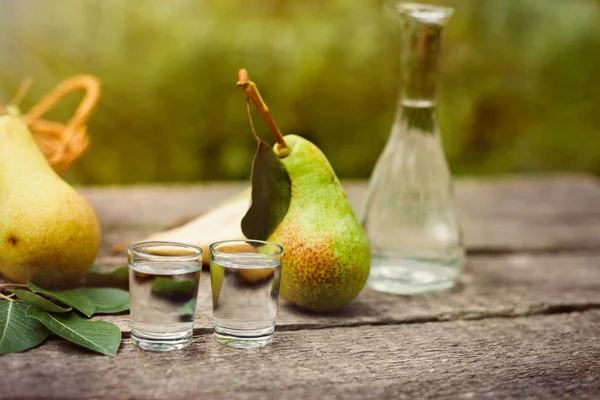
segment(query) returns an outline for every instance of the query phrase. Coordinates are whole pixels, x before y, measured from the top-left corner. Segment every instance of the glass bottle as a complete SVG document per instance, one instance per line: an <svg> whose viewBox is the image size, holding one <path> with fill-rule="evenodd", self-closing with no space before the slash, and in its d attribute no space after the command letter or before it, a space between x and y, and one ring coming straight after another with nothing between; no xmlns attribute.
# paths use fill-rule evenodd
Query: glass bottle
<svg viewBox="0 0 600 400"><path fill-rule="evenodd" d="M443 149L436 117L436 84L442 35L445 25L453 12L451 8L410 3L397 6L402 25L401 76L402 87L397 112L389 139L376 165L370 181L361 217L371 243L372 263L368 284L372 289L388 293L409 295L451 288L462 270L465 259L462 237L455 209L452 178Z"/></svg>

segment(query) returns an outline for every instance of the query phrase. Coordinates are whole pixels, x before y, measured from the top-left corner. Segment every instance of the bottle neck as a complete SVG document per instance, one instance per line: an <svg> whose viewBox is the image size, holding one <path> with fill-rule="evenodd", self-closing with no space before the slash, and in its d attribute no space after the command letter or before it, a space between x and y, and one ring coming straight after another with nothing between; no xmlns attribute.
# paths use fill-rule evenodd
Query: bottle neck
<svg viewBox="0 0 600 400"><path fill-rule="evenodd" d="M397 112L397 118L396 125L401 129L396 129L397 135L401 134L416 133L427 135L437 135L438 133L437 123L435 111L435 107L433 102L410 103L405 101L401 103Z"/></svg>
<svg viewBox="0 0 600 400"><path fill-rule="evenodd" d="M437 134L435 116L437 79L439 68L439 58L441 50L443 30L448 19L452 13L452 9L444 7L430 6L411 4L401 4L398 9L402 26L401 73L401 87L397 113L397 122L406 127L411 131L416 130L431 134Z"/></svg>

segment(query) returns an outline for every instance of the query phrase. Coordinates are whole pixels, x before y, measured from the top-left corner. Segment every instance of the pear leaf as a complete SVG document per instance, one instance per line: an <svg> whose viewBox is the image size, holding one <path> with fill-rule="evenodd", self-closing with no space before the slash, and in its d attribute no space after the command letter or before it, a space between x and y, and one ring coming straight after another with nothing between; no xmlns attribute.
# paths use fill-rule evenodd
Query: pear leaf
<svg viewBox="0 0 600 400"><path fill-rule="evenodd" d="M78 345L105 355L116 356L119 347L121 342L121 331L116 325L103 321L90 321L79 317L76 313L72 312L65 314L58 314L48 313L32 306L26 312L26 316L42 323L44 326L57 335Z"/></svg>
<svg viewBox="0 0 600 400"><path fill-rule="evenodd" d="M72 306L64 307L56 304L37 294L28 291L22 290L9 290L13 293L20 299L45 311L61 313L67 312L72 310Z"/></svg>
<svg viewBox="0 0 600 400"><path fill-rule="evenodd" d="M78 289L73 289L61 291L54 291L43 289L39 287L31 282L28 282L29 289L36 293L42 294L48 297L61 302L74 308L88 317L91 317L95 311L95 307L92 301Z"/></svg>
<svg viewBox="0 0 600 400"><path fill-rule="evenodd" d="M26 312L30 305L15 301L0 301L0 355L5 354L24 351L40 344L47 338L50 332L40 322L26 318Z"/></svg>
<svg viewBox="0 0 600 400"><path fill-rule="evenodd" d="M112 269L102 268L94 264L87 273L85 277L85 286L90 287L115 287L127 290L128 286L129 271L127 266L120 267Z"/></svg>
<svg viewBox="0 0 600 400"><path fill-rule="evenodd" d="M252 199L251 206L241 222L242 231L248 239L267 240L283 219L288 211L291 200L291 180L288 173L280 159L265 142L260 141L253 161L251 181L252 185Z"/></svg>
<svg viewBox="0 0 600 400"><path fill-rule="evenodd" d="M116 288L80 288L78 290L89 298L95 306L95 314L101 313L102 314L107 314L118 313L129 310L130 306L129 299L129 293L124 290Z"/></svg>

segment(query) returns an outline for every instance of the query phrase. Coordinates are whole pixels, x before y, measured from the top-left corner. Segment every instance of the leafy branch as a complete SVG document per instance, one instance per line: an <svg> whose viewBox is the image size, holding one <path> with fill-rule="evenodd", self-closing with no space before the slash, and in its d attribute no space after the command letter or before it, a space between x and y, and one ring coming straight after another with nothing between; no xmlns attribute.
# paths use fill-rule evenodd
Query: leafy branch
<svg viewBox="0 0 600 400"><path fill-rule="evenodd" d="M116 288L93 288L89 287L58 291L45 290L30 282L26 284L0 283L0 290L7 290L9 294L0 293L0 355L28 350L39 345L52 333L80 346L105 355L116 356L121 342L121 331L116 325L102 321L90 321L88 318L95 314L119 313L129 310L129 295L127 291Z"/></svg>

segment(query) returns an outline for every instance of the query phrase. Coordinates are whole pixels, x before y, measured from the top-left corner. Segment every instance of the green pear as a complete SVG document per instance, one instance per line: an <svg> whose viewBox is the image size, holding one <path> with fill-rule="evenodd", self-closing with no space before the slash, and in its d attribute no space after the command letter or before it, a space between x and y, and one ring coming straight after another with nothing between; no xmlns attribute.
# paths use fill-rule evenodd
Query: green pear
<svg viewBox="0 0 600 400"><path fill-rule="evenodd" d="M84 276L94 261L100 245L100 228L95 212L87 201L54 172L39 149L25 123L15 115L0 116L0 274L12 282L25 283L30 280L43 287L68 287L76 285Z"/></svg>
<svg viewBox="0 0 600 400"><path fill-rule="evenodd" d="M284 139L288 148L283 154L277 144L274 150L277 155L285 155L281 160L290 177L292 190L290 204L287 213L268 240L282 245L286 252L281 282L280 293L283 298L301 307L317 311L329 311L341 308L353 300L363 288L369 275L370 263L370 250L367 236L352 209L347 196L327 158L318 147L304 138L294 135L286 135Z"/></svg>
<svg viewBox="0 0 600 400"><path fill-rule="evenodd" d="M285 251L281 281L280 293L283 298L303 308L315 311L330 311L342 308L354 299L364 287L369 274L371 258L367 235L354 213L347 196L327 158L319 148L309 141L297 135L282 135L272 118L254 83L249 80L245 70L241 70L238 84L256 106L274 135L277 143L273 149L275 156L269 155L253 128L253 132L259 143L259 148L253 164L253 187L251 208L242 221L242 231L251 239L263 239L283 245Z"/></svg>

